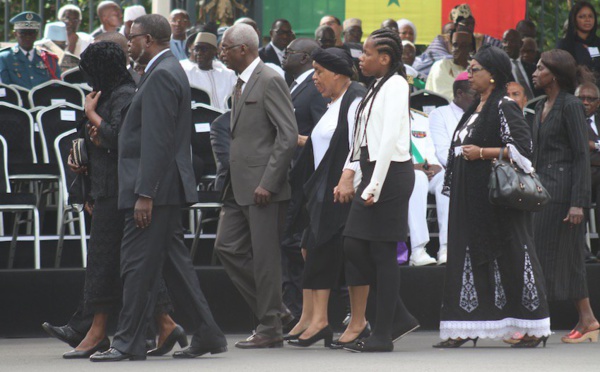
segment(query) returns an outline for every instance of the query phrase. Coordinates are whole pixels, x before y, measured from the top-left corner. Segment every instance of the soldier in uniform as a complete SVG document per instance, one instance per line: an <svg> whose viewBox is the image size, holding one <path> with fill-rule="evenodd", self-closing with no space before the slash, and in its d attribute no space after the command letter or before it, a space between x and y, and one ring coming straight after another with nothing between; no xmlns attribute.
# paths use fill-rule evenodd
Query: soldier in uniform
<svg viewBox="0 0 600 372"><path fill-rule="evenodd" d="M0 51L0 73L1 81L5 84L15 84L23 87L29 89L51 79L60 79L60 69L57 56L47 51L40 50L34 47L34 43L37 38L41 22L41 17L37 14L33 12L22 12L11 19L10 23L14 25L14 30L18 45L4 50Z"/></svg>

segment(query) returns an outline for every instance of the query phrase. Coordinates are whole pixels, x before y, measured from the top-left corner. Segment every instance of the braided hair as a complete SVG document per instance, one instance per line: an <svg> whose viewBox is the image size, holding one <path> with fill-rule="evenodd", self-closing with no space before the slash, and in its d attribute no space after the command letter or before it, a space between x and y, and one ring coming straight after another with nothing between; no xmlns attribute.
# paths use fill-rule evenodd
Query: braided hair
<svg viewBox="0 0 600 372"><path fill-rule="evenodd" d="M402 59L402 53L403 51L402 42L397 31L385 28L381 28L373 32L369 37L374 44L378 52L388 54L391 60L390 67L386 74L379 81L375 80L371 83L365 96L361 101L358 107L355 119L357 123L359 119L365 110L367 105L370 101L364 128L366 134L366 128L371 112L374 100L381 88L393 75L398 74L406 80L406 73ZM358 126L355 126L355 132L354 137L356 142L358 135L357 130Z"/></svg>
<svg viewBox="0 0 600 372"><path fill-rule="evenodd" d="M96 91L102 91L101 100L107 99L115 88L126 83L133 83L133 79L127 70L125 53L121 47L114 42L108 41L101 41L89 45L82 53L79 67L91 87Z"/></svg>

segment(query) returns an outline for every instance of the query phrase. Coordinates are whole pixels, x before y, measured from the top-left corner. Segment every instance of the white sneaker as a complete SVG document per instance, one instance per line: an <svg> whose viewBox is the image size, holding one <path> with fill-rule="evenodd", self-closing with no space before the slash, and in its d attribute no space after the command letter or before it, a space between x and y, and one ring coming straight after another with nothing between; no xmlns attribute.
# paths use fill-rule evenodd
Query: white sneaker
<svg viewBox="0 0 600 372"><path fill-rule="evenodd" d="M444 251L439 251L438 254L437 265L445 265L447 261L447 254L446 250L442 250Z"/></svg>
<svg viewBox="0 0 600 372"><path fill-rule="evenodd" d="M432 265L436 263L436 260L428 255L424 248L416 248L412 250L412 251L409 262L410 266L423 266Z"/></svg>

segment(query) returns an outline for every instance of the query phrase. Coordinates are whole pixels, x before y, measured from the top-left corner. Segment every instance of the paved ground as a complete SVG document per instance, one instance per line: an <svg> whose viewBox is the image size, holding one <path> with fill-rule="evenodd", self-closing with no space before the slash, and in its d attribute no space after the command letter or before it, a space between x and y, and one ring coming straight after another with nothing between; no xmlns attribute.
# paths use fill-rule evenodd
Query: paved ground
<svg viewBox="0 0 600 372"><path fill-rule="evenodd" d="M598 344L565 345L560 343L561 330L551 337L545 349L516 350L501 342L486 340L479 341L477 348L470 347L453 350L432 349L431 345L439 341L436 332L427 331L414 333L396 343L394 353L355 354L340 350L328 350L320 345L301 350L287 345L282 349L258 350L253 351L236 349L232 344L244 336L238 335L228 335L230 347L228 353L191 360L176 360L171 357L153 358L143 362L93 363L86 360L63 360L61 354L68 350L68 346L50 338L28 339L0 339L0 372L32 371L56 372L85 371L142 371L146 372L213 371L275 371L279 372L352 371L409 371L413 372L470 371L540 371L544 372L559 371L598 370Z"/></svg>

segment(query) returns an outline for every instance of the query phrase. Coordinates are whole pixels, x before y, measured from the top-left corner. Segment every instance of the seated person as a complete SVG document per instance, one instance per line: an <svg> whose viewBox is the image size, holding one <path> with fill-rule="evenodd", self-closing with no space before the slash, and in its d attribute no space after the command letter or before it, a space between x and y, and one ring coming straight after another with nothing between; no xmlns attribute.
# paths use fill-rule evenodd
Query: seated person
<svg viewBox="0 0 600 372"><path fill-rule="evenodd" d="M415 88L412 90L420 90L425 88L425 82L418 72L412 66L413 61L414 63L416 53L416 49L415 45L411 42L407 40L403 40L402 43L403 48L402 61L406 70L408 82Z"/></svg>
<svg viewBox="0 0 600 372"><path fill-rule="evenodd" d="M436 260L428 255L425 248L429 240L429 231L427 223L427 201L429 193L435 194L438 223L440 234L440 250L437 263L441 265L446 262L447 230L449 198L442 194L444 171L437 159L435 148L429 129L427 115L418 111L411 109L411 131L412 153L415 172L415 184L409 202L408 222L410 234L411 254L409 262L410 266L422 266L435 264ZM444 248L442 251L442 239Z"/></svg>
<svg viewBox="0 0 600 372"><path fill-rule="evenodd" d="M35 42L35 46L48 51L56 55L59 60L59 65L62 71L64 71L79 66L79 58L66 50L65 49L67 45L67 31L66 24L60 21L56 22L52 22L46 23L44 33L43 39Z"/></svg>
<svg viewBox="0 0 600 372"><path fill-rule="evenodd" d="M199 32L196 37L194 43L193 51L197 64L190 69L185 70L191 86L199 88L207 92L211 99L211 105L223 111L227 109L227 99L231 96L234 87L237 81L237 77L233 71L228 69L220 62L215 59L217 52L217 39L214 34L205 32Z"/></svg>
<svg viewBox="0 0 600 372"><path fill-rule="evenodd" d="M470 54L473 50L472 37L468 32L457 31L452 34L452 54L453 58L449 59L443 59L434 63L432 67L426 83L425 89L429 90L444 96L450 100L453 100L453 83L457 76L466 70L470 58Z"/></svg>

